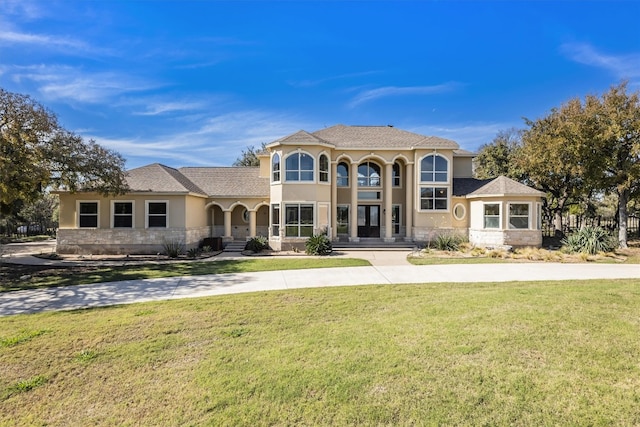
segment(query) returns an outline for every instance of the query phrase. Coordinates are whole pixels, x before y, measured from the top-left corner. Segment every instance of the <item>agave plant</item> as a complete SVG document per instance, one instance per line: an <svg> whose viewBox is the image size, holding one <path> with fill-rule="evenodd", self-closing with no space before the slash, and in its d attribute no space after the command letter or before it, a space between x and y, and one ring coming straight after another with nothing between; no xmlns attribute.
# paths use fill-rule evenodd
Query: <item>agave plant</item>
<svg viewBox="0 0 640 427"><path fill-rule="evenodd" d="M570 235L562 241L564 247L567 251L572 252L591 254L592 255L601 252L611 252L616 248L617 242L614 237L601 227L589 226L585 226L578 231Z"/></svg>

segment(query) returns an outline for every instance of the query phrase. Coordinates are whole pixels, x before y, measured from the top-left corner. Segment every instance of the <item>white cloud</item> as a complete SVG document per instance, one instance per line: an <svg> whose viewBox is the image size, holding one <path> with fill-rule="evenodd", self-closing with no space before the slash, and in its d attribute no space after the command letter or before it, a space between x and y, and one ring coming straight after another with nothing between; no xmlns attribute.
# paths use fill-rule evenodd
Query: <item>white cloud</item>
<svg viewBox="0 0 640 427"><path fill-rule="evenodd" d="M605 69L620 78L633 78L640 77L640 54L636 53L621 55L614 55L601 52L589 44L585 43L567 43L562 45L560 49L562 53L572 60L579 63Z"/></svg>
<svg viewBox="0 0 640 427"><path fill-rule="evenodd" d="M450 82L439 85L425 86L411 86L407 87L389 86L362 91L351 100L349 107L353 108L361 104L385 97L395 96L418 95L427 95L450 92L456 89L461 84L453 82Z"/></svg>

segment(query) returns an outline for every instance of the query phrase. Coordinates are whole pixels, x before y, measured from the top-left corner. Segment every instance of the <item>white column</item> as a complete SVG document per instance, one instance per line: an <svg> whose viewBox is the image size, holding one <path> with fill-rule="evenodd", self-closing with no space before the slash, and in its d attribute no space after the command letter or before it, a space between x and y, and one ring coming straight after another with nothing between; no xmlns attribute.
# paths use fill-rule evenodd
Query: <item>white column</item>
<svg viewBox="0 0 640 427"><path fill-rule="evenodd" d="M358 229L358 214L357 210L358 198L358 185L357 164L352 162L350 166L349 177L349 182L351 186L350 215L350 236L349 240L353 242L358 242L359 240L357 233Z"/></svg>
<svg viewBox="0 0 640 427"><path fill-rule="evenodd" d="M392 223L392 187L393 181L392 173L393 163L388 163L384 165L384 178L383 182L384 200L385 228L384 242L393 242L395 239L391 236L393 236Z"/></svg>
<svg viewBox="0 0 640 427"><path fill-rule="evenodd" d="M413 206L414 196L418 190L414 186L413 182L414 182L413 164L407 164L406 166L405 189L406 193L405 210L405 226L406 232L405 241L413 241L413 235L412 231L413 225Z"/></svg>
<svg viewBox="0 0 640 427"><path fill-rule="evenodd" d="M232 236L231 227L231 217L232 211L230 210L225 210L224 213L224 228L225 230L224 235L224 239L227 240L233 240Z"/></svg>
<svg viewBox="0 0 640 427"><path fill-rule="evenodd" d="M256 216L257 212L254 210L249 210L249 236L247 237L251 238L256 236Z"/></svg>

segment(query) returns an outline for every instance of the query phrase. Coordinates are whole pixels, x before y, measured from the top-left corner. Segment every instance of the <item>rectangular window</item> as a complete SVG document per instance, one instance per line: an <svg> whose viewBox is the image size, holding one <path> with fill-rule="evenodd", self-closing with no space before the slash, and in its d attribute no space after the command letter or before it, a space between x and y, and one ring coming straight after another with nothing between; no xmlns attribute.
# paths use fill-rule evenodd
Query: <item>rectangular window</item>
<svg viewBox="0 0 640 427"><path fill-rule="evenodd" d="M78 212L79 214L78 223L79 227L84 228L98 228L98 202L79 202Z"/></svg>
<svg viewBox="0 0 640 427"><path fill-rule="evenodd" d="M529 229L529 204L525 203L510 203L509 206L509 229Z"/></svg>
<svg viewBox="0 0 640 427"><path fill-rule="evenodd" d="M369 191L359 191L358 194L358 199L361 200L380 200L381 198L381 192Z"/></svg>
<svg viewBox="0 0 640 427"><path fill-rule="evenodd" d="M314 217L313 205L307 204L286 204L285 209L286 222L285 225L285 235L288 237L310 237L313 235Z"/></svg>
<svg viewBox="0 0 640 427"><path fill-rule="evenodd" d="M272 220L272 236L275 237L279 237L280 233L280 205L275 203L272 207L271 222Z"/></svg>
<svg viewBox="0 0 640 427"><path fill-rule="evenodd" d="M337 234L349 234L349 206L337 206Z"/></svg>
<svg viewBox="0 0 640 427"><path fill-rule="evenodd" d="M133 202L113 202L113 228L133 228Z"/></svg>
<svg viewBox="0 0 640 427"><path fill-rule="evenodd" d="M167 208L168 202L147 202L147 227L152 228L167 228Z"/></svg>
<svg viewBox="0 0 640 427"><path fill-rule="evenodd" d="M401 220L401 209L400 205L392 205L392 222L393 234L397 234L396 235L400 234Z"/></svg>
<svg viewBox="0 0 640 427"><path fill-rule="evenodd" d="M448 189L443 187L422 187L421 189L420 202L422 210L448 210Z"/></svg>
<svg viewBox="0 0 640 427"><path fill-rule="evenodd" d="M484 204L484 228L489 229L496 229L500 228L500 204Z"/></svg>

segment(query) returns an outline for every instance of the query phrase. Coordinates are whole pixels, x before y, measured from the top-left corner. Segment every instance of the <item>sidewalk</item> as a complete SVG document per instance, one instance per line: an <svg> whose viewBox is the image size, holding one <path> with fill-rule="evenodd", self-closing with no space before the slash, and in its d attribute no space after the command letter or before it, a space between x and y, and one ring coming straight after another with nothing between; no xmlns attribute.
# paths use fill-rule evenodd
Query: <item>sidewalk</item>
<svg viewBox="0 0 640 427"><path fill-rule="evenodd" d="M370 257L377 265L361 267L295 270L248 273L238 273L139 280L10 292L0 294L0 316L56 310L65 310L151 301L264 291L319 287L409 283L413 284L446 282L455 283L590 279L640 278L640 265L533 263L413 266L407 263L403 265L391 255L385 257L386 251L373 254L358 252L347 256L358 257ZM393 265L383 265L386 261Z"/></svg>

